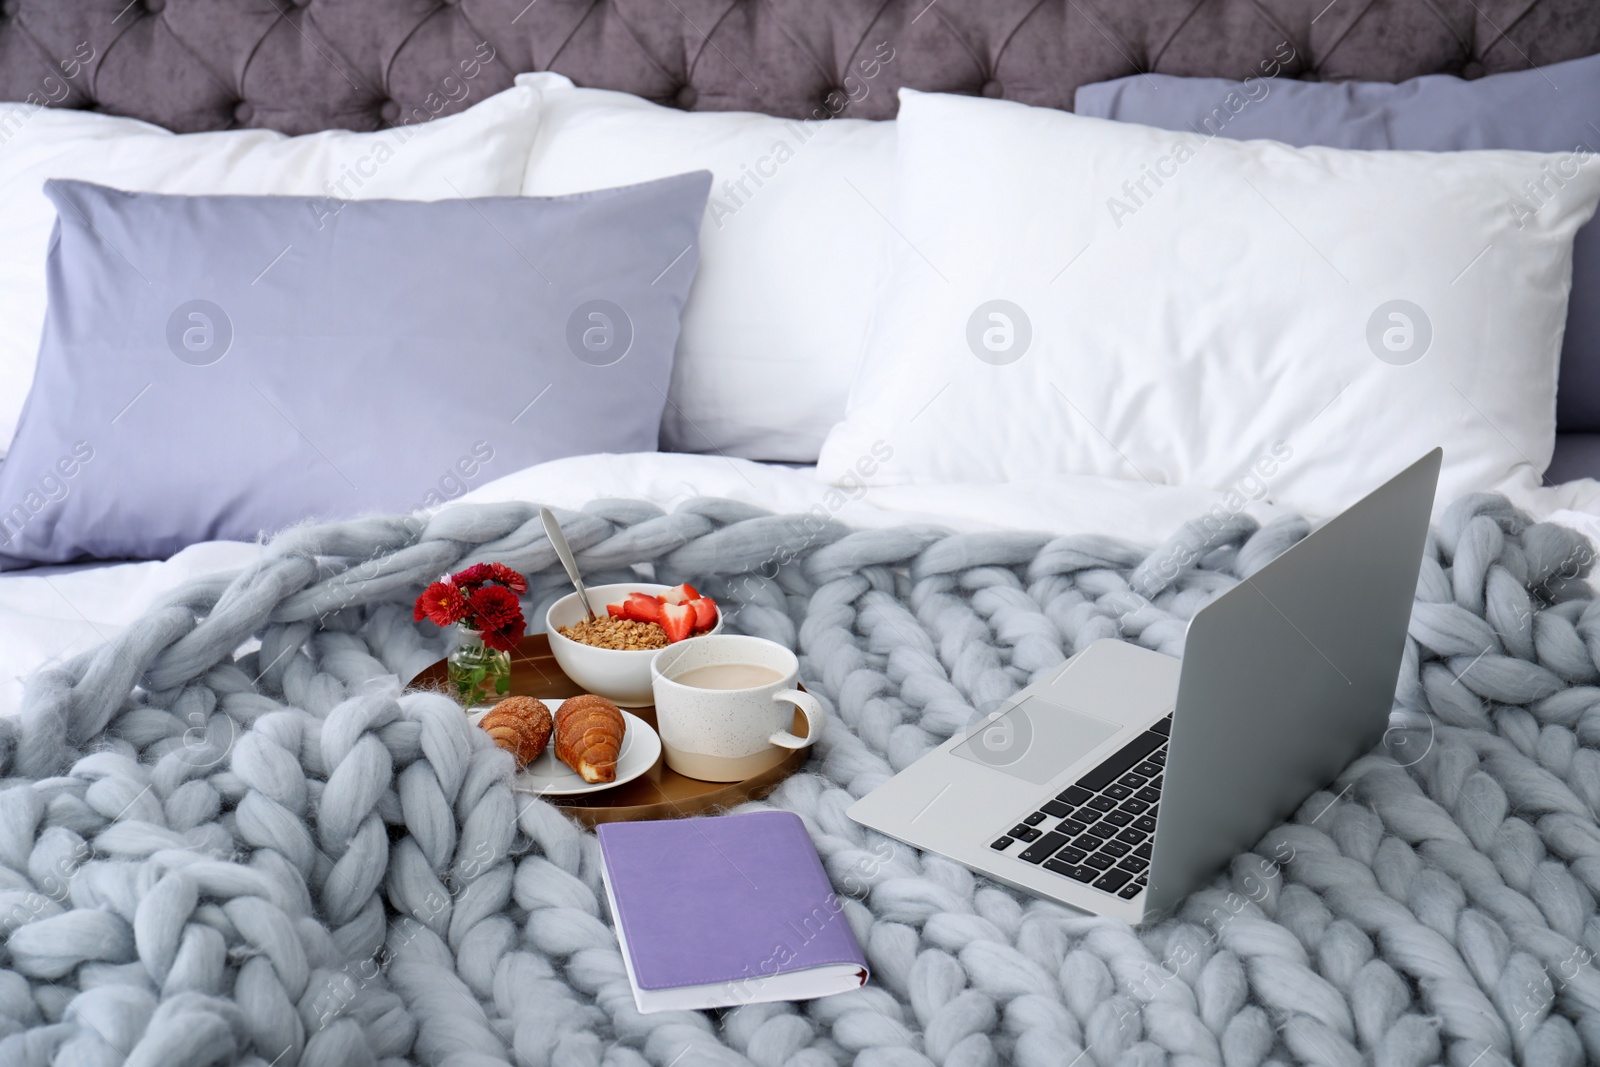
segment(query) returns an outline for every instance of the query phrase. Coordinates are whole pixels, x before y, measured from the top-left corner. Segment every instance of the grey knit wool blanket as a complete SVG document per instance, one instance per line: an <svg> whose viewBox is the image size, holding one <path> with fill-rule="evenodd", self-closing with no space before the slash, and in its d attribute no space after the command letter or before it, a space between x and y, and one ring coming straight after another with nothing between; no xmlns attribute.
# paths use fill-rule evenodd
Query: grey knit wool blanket
<svg viewBox="0 0 1600 1067"><path fill-rule="evenodd" d="M501 560L529 574L531 618L564 587L533 505L462 506L426 518L369 519L293 530L269 544L252 570L188 585L108 645L31 678L20 715L0 720L0 1065L370 1065L926 1067L1309 1063L1479 1067L1600 1062L1600 828L1600 607L1584 581L1593 553L1577 533L1531 522L1495 496L1457 503L1429 539L1389 738L1162 924L1143 931L1032 899L856 826L846 806L1091 640L1114 635L1177 655L1193 612L1306 534L1306 523L1212 514L1152 550L1104 538L900 528L855 532L821 515L773 516L729 501L697 500L668 515L643 502L605 501L561 519L593 580L692 580L721 600L734 628L798 648L805 680L836 714L810 765L764 802L802 814L874 970L866 989L812 1002L642 1016L635 1011L602 891L595 838L551 805L510 791L511 764L447 697L403 685L445 650L437 630L411 622L409 604L425 582L471 561Z"/></svg>

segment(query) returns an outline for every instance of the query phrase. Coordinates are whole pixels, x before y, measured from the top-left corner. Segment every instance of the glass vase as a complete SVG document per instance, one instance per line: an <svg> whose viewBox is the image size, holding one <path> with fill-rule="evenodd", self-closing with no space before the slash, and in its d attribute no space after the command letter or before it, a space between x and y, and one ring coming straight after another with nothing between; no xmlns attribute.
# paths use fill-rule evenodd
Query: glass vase
<svg viewBox="0 0 1600 1067"><path fill-rule="evenodd" d="M485 645L479 632L462 628L460 644L450 654L447 662L449 683L458 701L468 710L493 703L509 693L511 678L511 656L509 652L494 650Z"/></svg>

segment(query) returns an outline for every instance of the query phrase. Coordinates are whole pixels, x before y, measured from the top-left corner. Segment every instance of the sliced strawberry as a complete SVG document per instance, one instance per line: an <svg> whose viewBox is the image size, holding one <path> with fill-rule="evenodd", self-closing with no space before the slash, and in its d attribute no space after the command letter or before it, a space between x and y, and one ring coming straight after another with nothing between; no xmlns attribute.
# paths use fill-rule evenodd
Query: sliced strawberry
<svg viewBox="0 0 1600 1067"><path fill-rule="evenodd" d="M701 596L687 603L694 609L695 615L694 628L696 632L705 631L714 626L717 618L717 609L714 601L707 597Z"/></svg>
<svg viewBox="0 0 1600 1067"><path fill-rule="evenodd" d="M623 617L642 622L659 622L662 605L660 598L635 591L629 595L623 606Z"/></svg>
<svg viewBox="0 0 1600 1067"><path fill-rule="evenodd" d="M665 632L670 644L689 638L693 633L695 617L695 610L689 604L667 604L662 606L662 616L659 621Z"/></svg>
<svg viewBox="0 0 1600 1067"><path fill-rule="evenodd" d="M625 611L625 603L607 604L607 612L610 617L626 618Z"/></svg>
<svg viewBox="0 0 1600 1067"><path fill-rule="evenodd" d="M662 596L665 603L674 604L685 603L700 598L701 594L696 591L693 586L687 583L683 583L666 591Z"/></svg>

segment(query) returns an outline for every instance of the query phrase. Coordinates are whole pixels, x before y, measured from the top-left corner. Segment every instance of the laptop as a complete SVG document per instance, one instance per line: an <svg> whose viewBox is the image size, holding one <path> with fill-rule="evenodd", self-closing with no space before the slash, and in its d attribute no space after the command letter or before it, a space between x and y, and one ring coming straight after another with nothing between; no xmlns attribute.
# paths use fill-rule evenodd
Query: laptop
<svg viewBox="0 0 1600 1067"><path fill-rule="evenodd" d="M904 842L949 857L993 879L1084 911L1142 923L1160 919L1385 736L1443 454L1437 448L1198 612L1189 625L1182 660L1118 640L1100 640L1083 649L1055 673L1016 694L974 727L953 737L853 804L847 813L856 821Z"/></svg>

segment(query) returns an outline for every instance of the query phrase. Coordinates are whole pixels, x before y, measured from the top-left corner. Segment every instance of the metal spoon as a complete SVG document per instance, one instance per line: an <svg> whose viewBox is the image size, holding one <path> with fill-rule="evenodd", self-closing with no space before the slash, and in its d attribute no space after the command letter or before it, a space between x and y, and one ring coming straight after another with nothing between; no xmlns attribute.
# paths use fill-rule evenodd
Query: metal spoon
<svg viewBox="0 0 1600 1067"><path fill-rule="evenodd" d="M589 619L597 619L596 614L590 604L588 595L571 549L554 515L549 508L543 506L540 510L541 519L548 536L556 552L579 596Z"/></svg>

